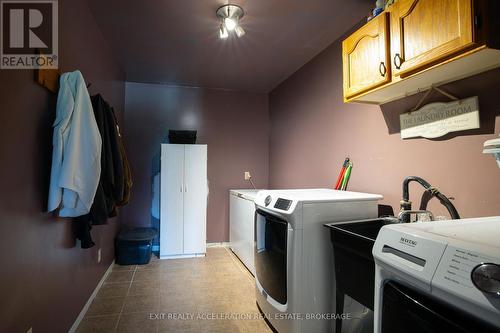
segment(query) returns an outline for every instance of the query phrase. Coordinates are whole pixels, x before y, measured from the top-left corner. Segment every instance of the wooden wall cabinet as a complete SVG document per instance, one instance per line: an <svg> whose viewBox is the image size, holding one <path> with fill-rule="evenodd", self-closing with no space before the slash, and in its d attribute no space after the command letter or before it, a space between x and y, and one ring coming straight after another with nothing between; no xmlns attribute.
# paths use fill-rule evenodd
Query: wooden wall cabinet
<svg viewBox="0 0 500 333"><path fill-rule="evenodd" d="M344 92L346 97L350 97L381 85L385 84L391 80L391 68L389 58L390 54L389 45L389 24L388 13L383 13L372 20L342 42L344 70Z"/></svg>
<svg viewBox="0 0 500 333"><path fill-rule="evenodd" d="M498 20L494 15L500 11L500 0L400 0L385 11L383 20L388 20L388 25L384 48L390 56L388 71L391 75L382 82L376 85L367 81L352 81L353 73L367 70L368 65L373 66L374 58L380 57L379 53L372 51L371 56L366 51L364 57L372 59L365 64L358 65L350 63L349 46L357 39L359 40L365 30L371 31L374 19L343 41L344 89L344 101L381 104L407 96L429 88L433 85L439 85L483 72L500 66L500 44L498 35L500 31ZM353 82L357 84L354 88L351 86Z"/></svg>

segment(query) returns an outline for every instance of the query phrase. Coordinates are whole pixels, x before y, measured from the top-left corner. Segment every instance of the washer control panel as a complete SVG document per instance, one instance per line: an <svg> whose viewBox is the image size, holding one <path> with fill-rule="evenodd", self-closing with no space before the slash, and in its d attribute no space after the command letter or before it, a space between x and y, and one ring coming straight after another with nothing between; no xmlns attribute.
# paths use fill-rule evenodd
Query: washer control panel
<svg viewBox="0 0 500 333"><path fill-rule="evenodd" d="M446 291L460 298L471 300L493 310L490 299L498 299L500 296L500 261L493 257L478 252L449 245L444 254L432 281L432 286ZM500 309L495 309L494 311L500 314Z"/></svg>

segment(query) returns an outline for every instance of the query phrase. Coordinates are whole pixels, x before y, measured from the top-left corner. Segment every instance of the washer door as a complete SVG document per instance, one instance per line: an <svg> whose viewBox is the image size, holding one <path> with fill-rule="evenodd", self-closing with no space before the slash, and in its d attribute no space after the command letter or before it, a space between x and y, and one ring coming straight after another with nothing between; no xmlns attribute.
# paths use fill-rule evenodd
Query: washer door
<svg viewBox="0 0 500 333"><path fill-rule="evenodd" d="M469 333L482 332L480 333L499 332L498 328L494 328L482 321L481 321L462 311L454 308L435 299L393 281L389 281L384 285L383 294L382 319L382 333L435 333L451 332L458 333Z"/></svg>
<svg viewBox="0 0 500 333"><path fill-rule="evenodd" d="M283 304L287 304L287 247L288 223L284 220L258 209L255 214L255 253L254 258L257 278L267 295L279 303Z"/></svg>

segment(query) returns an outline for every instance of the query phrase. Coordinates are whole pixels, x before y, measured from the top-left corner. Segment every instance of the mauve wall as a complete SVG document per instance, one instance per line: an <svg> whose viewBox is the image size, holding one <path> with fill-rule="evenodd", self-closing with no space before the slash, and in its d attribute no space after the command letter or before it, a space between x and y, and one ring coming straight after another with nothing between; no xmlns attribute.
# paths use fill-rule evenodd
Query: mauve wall
<svg viewBox="0 0 500 333"><path fill-rule="evenodd" d="M194 129L198 131L197 143L208 145L208 178L210 190L208 202L207 237L208 242L220 242L229 240L229 224L228 220L229 208L229 189L238 188L249 188L250 184L244 181L244 171L251 171L255 185L263 189L268 186L268 100L266 94L243 93L199 88L176 87L164 85L132 83L126 82L125 137L128 143L129 157L134 178L134 184L131 201L124 211L123 223L134 225L149 225L151 221L151 173L154 154L159 154L161 142L168 136L168 129Z"/></svg>
<svg viewBox="0 0 500 333"><path fill-rule="evenodd" d="M93 227L92 235L97 245L91 249L85 250L76 245L72 233L72 222L68 219L55 218L52 214L45 213L49 180L52 149L52 124L55 117L56 96L34 82L34 70L0 70L0 176L2 188L0 195L0 260L2 264L0 282L0 332L24 333L32 326L34 332L67 332L105 271L114 258L113 239L118 226L118 221L111 221L110 225ZM114 106L120 116L123 112L124 92L123 75L113 59L110 49L99 31L85 0L59 0L59 58L62 71L81 70L87 82L92 82L90 93L99 92ZM97 264L97 249L102 248L102 262Z"/></svg>
<svg viewBox="0 0 500 333"><path fill-rule="evenodd" d="M312 60L270 93L270 188L333 187L342 162L347 155L354 161L354 168L349 186L349 190L379 193L385 196L384 202L399 210L402 180L409 175L421 176L437 187L445 194L457 198L454 202L462 217L500 215L500 171L491 155L482 155L482 145L485 140L498 137L500 122L500 108L498 104L500 81L500 70L495 70L444 86L445 90L463 98L478 95L480 104L481 129L447 136L438 140L415 139L402 141L400 137L398 115L411 109L420 99L421 95L412 96L380 107L360 104L344 104L342 98L342 75L341 44L337 41ZM417 209L419 204L421 190L413 184L409 191ZM446 214L440 204L432 201L430 207L435 213ZM435 95L440 100L447 100Z"/></svg>

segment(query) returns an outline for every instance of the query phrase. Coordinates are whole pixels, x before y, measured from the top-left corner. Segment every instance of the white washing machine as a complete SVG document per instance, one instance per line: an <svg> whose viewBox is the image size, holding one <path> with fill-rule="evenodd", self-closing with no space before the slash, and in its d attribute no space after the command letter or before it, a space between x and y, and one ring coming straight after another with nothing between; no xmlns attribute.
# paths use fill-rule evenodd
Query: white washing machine
<svg viewBox="0 0 500 333"><path fill-rule="evenodd" d="M380 195L322 189L309 189L307 190L267 190L258 192L255 199L256 209L255 218L256 238L254 259L256 268L256 296L258 306L275 330L281 333L310 332L331 332L334 328L334 321L331 317L335 308L333 254L328 231L323 227L323 223L376 217L378 212L378 201L384 198Z"/></svg>
<svg viewBox="0 0 500 333"><path fill-rule="evenodd" d="M381 229L373 249L373 255L376 263L375 292L375 333L450 332L500 332L500 217L471 219L401 224L385 226Z"/></svg>

